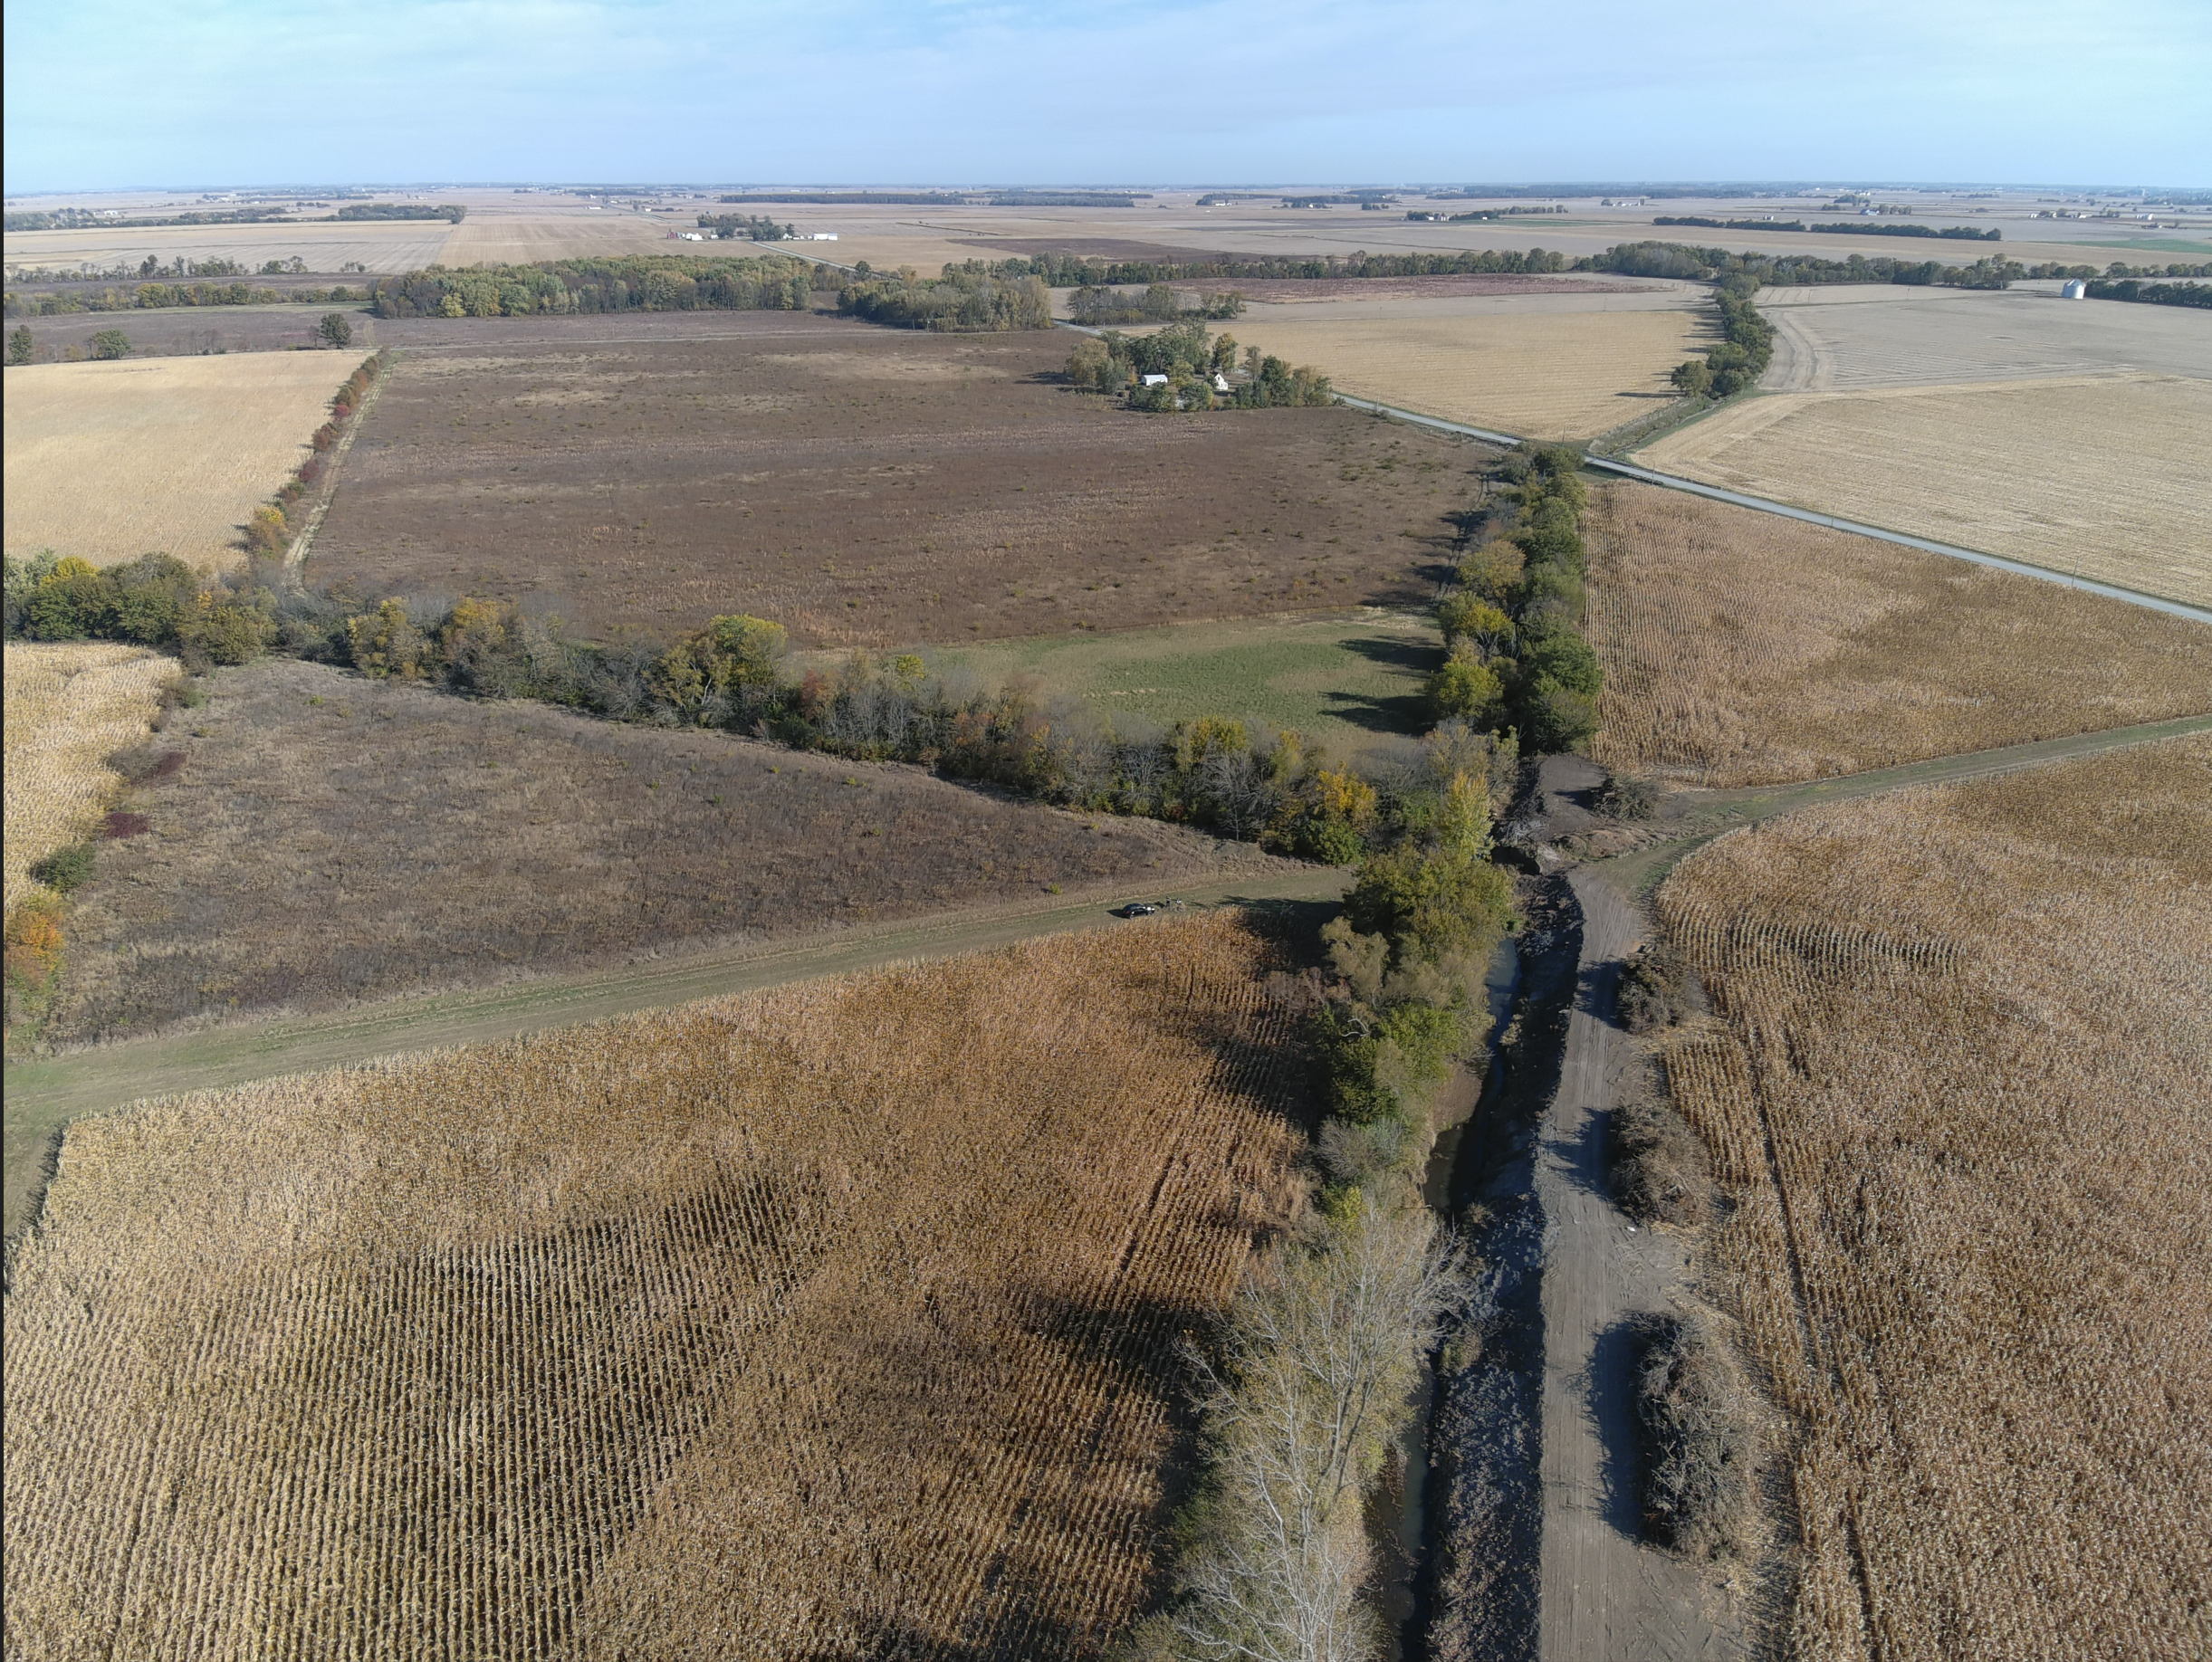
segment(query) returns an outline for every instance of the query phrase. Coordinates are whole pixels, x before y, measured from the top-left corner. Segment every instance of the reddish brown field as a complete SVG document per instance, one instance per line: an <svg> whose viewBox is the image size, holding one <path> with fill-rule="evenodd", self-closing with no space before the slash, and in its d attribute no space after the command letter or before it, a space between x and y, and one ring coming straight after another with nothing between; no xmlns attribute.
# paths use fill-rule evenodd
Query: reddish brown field
<svg viewBox="0 0 2212 1662"><path fill-rule="evenodd" d="M605 340L540 331L541 343L406 348L351 456L314 549L309 578L374 597L397 593L536 598L597 635L674 634L740 610L778 618L802 645L900 645L1427 599L1451 529L1441 516L1469 502L1479 448L1341 408L1142 416L1058 384L1070 335L931 336L818 319L745 319L712 338Z"/></svg>
<svg viewBox="0 0 2212 1662"><path fill-rule="evenodd" d="M292 661L268 660L213 678L209 703L164 734L129 806L148 822L146 834L103 844L92 881L78 892L62 989L47 1031L61 1041L91 1040L215 1017L324 1009L404 993L493 984L1046 895L1201 878L1230 858L1278 865L1244 845L1219 855L1212 838L1151 822L1079 816L967 789L912 768L847 763L716 734L616 725L537 705L478 702Z"/></svg>

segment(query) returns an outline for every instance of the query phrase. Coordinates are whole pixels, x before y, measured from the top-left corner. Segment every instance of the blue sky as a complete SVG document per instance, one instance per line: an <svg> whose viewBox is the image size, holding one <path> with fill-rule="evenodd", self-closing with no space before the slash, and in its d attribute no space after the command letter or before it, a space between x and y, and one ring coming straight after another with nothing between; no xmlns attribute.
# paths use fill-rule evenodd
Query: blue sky
<svg viewBox="0 0 2212 1662"><path fill-rule="evenodd" d="M1610 0L1545 5L1479 0L1215 0L1211 4L826 0L800 5L644 0L396 0L341 6L265 0L29 0L5 8L6 190L370 181L1156 183L1757 179L2212 184L2212 0L1711 0L1696 7Z"/></svg>

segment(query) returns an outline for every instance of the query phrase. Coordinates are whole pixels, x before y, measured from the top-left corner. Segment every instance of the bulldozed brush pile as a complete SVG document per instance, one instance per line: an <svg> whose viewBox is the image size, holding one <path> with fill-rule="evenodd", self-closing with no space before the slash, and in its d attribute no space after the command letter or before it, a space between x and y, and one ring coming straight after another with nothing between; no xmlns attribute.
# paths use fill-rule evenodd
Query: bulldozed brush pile
<svg viewBox="0 0 2212 1662"><path fill-rule="evenodd" d="M1264 993L1265 945L1224 913L686 1007L493 1046L152 1103L72 1129L41 1226L19 1252L6 1312L6 1651L25 1657L1090 1657L1142 1606L1171 1492L1173 1344L1224 1303L1258 1235L1289 1218L1296 1136L1282 1115L1291 1013Z"/></svg>
<svg viewBox="0 0 2212 1662"><path fill-rule="evenodd" d="M1671 1045L1666 1065L1674 1102L1709 1141L1733 1208L1712 1238L1719 1282L1774 1395L1801 1424L1793 1476L1805 1562L1787 1621L1787 1655L1823 1658L2196 1657L2212 1642L2212 1570L2202 1524L2212 1505L2212 1193L2205 1157L2212 1079L2212 740L2191 739L2014 776L1812 812L1727 837L1683 864L1658 897L1663 921L1710 992L1719 1021Z"/></svg>

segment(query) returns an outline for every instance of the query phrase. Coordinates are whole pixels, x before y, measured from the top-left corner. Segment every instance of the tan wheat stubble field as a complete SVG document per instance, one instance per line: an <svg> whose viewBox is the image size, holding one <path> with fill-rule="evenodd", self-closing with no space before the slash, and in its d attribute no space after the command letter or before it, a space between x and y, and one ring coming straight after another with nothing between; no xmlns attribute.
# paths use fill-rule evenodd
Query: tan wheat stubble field
<svg viewBox="0 0 2212 1662"><path fill-rule="evenodd" d="M1296 364L1310 364L1330 377L1337 390L1426 414L1536 438L1588 437L1627 422L1674 397L1666 377L1674 366L1703 350L1705 318L1679 301L1669 310L1602 310L1608 297L1600 295L1585 311L1503 310L1449 317L1335 318L1307 321L1294 306L1256 310L1221 327L1239 341Z"/></svg>
<svg viewBox="0 0 2212 1662"><path fill-rule="evenodd" d="M1147 1595L1169 1492L1173 1342L1228 1294L1254 1239L1292 1211L1289 1011L1265 996L1266 950L1229 913L668 1010L491 1046L156 1103L72 1129L40 1229L18 1256L6 1314L6 1625L10 1654L49 1656L1090 1657Z"/></svg>
<svg viewBox="0 0 2212 1662"><path fill-rule="evenodd" d="M2142 607L1951 559L1644 485L1614 482L1597 488L1585 526L1593 553L1587 630L1606 673L1594 757L1612 767L1681 784L1718 788L1814 778L2212 711L2212 629Z"/></svg>
<svg viewBox="0 0 2212 1662"><path fill-rule="evenodd" d="M329 401L362 358L359 353L268 352L238 355L41 365L11 370L5 377L5 549L15 557L44 548L104 565L161 550L203 568L233 563L240 529L308 454L311 436L328 416Z"/></svg>
<svg viewBox="0 0 2212 1662"><path fill-rule="evenodd" d="M8 641L5 648L5 907L9 915L34 887L28 868L48 855L95 830L101 808L122 781L105 763L106 757L143 739L158 707L159 684L176 671L173 661L138 647L101 644L53 644Z"/></svg>
<svg viewBox="0 0 2212 1662"><path fill-rule="evenodd" d="M1709 1244L1717 1283L1778 1399L1801 1426L1793 1474L1805 1565L1786 1623L1794 1656L1911 1662L2202 1657L2212 1636L2203 1521L2212 1504L2212 1191L2203 1151L2212 1099L2212 740L2195 739L1803 815L1729 836L1684 863L1659 896L1660 914L1711 993L1719 1020L1671 1047L1665 1063L1674 1101L1711 1145L1734 1206Z"/></svg>
<svg viewBox="0 0 2212 1662"><path fill-rule="evenodd" d="M1634 460L1656 470L2198 605L2212 605L2212 472L2202 464L2206 434L2212 433L2212 381L2187 377L2115 377L1764 396L1723 409L1637 452Z"/></svg>

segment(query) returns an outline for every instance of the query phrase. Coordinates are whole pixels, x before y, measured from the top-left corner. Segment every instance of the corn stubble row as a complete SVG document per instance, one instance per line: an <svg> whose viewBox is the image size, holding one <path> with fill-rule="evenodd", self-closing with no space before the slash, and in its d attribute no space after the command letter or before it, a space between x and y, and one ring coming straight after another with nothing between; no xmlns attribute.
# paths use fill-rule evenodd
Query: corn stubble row
<svg viewBox="0 0 2212 1662"><path fill-rule="evenodd" d="M42 1657L1091 1656L1143 1600L1160 1524L1175 1337L1224 1301L1259 1231L1288 1214L1291 1136L1278 1113L1288 1018L1258 990L1261 949L1232 922L1208 919L687 1007L482 1048L158 1103L72 1130L40 1230L21 1252L6 1317L7 1652Z"/></svg>
<svg viewBox="0 0 2212 1662"><path fill-rule="evenodd" d="M34 886L28 869L40 859L91 830L120 778L102 759L114 751L144 739L158 705L160 683L175 672L173 662L140 648L93 643L52 644L9 641L5 646L5 905L10 914Z"/></svg>
<svg viewBox="0 0 2212 1662"><path fill-rule="evenodd" d="M1674 1100L1708 1140L1736 1204L1713 1244L1721 1280L1776 1396L1804 1428L1794 1477L1805 1567L1787 1624L1791 1655L1806 1658L2184 1658L2212 1647L2212 741L2196 739L1945 790L1910 792L1735 835L1684 864L1660 895L1664 919L1706 980L1721 1021L1672 1048L1667 1065Z"/></svg>

